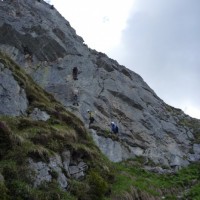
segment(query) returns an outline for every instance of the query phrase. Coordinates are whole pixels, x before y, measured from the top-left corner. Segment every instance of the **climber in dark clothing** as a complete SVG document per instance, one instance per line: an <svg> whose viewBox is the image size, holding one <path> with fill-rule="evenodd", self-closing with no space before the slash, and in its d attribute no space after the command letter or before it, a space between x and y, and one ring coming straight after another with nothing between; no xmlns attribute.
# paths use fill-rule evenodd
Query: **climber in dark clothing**
<svg viewBox="0 0 200 200"><path fill-rule="evenodd" d="M26 46L22 46L23 48L24 53L25 57L26 58L30 60L32 62L33 61L32 58L32 53L28 47Z"/></svg>
<svg viewBox="0 0 200 200"><path fill-rule="evenodd" d="M89 128L90 126L94 121L95 120L93 116L93 113L89 110L87 110L89 117Z"/></svg>
<svg viewBox="0 0 200 200"><path fill-rule="evenodd" d="M114 134L118 133L118 126L113 122L111 122L111 129L112 133L116 133Z"/></svg>
<svg viewBox="0 0 200 200"><path fill-rule="evenodd" d="M73 94L73 105L75 105L79 106L78 101L78 96L79 92L78 89L74 89Z"/></svg>
<svg viewBox="0 0 200 200"><path fill-rule="evenodd" d="M75 67L73 69L73 78L74 80L78 80L77 75L78 77L78 69L79 68Z"/></svg>
<svg viewBox="0 0 200 200"><path fill-rule="evenodd" d="M32 54L28 47L26 46L21 46L23 47L24 55L28 54L32 55Z"/></svg>

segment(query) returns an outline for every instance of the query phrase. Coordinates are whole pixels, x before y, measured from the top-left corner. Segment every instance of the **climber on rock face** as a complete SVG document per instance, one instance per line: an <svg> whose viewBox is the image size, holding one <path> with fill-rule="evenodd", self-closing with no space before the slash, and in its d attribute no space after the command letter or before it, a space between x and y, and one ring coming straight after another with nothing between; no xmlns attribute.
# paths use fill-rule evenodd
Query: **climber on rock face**
<svg viewBox="0 0 200 200"><path fill-rule="evenodd" d="M32 53L28 47L29 46L22 46L23 48L25 58L31 61L32 62L33 61L32 58Z"/></svg>
<svg viewBox="0 0 200 200"><path fill-rule="evenodd" d="M74 89L73 94L73 105L75 105L79 106L78 101L78 96L79 92L78 89Z"/></svg>
<svg viewBox="0 0 200 200"><path fill-rule="evenodd" d="M116 134L117 132L118 134L118 126L113 122L111 122L111 132Z"/></svg>
<svg viewBox="0 0 200 200"><path fill-rule="evenodd" d="M90 110L87 110L89 117L89 128L90 126L94 121L95 120L93 114Z"/></svg>
<svg viewBox="0 0 200 200"><path fill-rule="evenodd" d="M74 80L78 80L77 75L78 77L78 69L79 68L75 67L73 69L72 75L73 73L73 78Z"/></svg>

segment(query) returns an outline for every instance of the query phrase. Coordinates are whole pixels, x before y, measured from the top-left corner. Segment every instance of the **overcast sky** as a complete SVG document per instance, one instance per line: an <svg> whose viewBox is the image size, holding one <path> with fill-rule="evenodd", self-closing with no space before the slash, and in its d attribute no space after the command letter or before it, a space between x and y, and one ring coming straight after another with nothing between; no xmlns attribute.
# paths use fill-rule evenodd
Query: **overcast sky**
<svg viewBox="0 0 200 200"><path fill-rule="evenodd" d="M167 103L175 107L180 108L186 113L196 118L200 118L200 28L200 0L83 0L51 0L50 3L54 5L76 30L78 35L82 36L86 44L92 48L105 53L109 56L142 76L144 80L157 94L161 98Z"/></svg>

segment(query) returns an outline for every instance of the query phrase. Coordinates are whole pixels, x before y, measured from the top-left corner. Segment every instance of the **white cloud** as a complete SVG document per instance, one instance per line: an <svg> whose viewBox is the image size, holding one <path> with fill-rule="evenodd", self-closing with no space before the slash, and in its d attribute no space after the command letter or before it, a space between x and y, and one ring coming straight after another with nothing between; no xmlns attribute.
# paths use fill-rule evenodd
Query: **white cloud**
<svg viewBox="0 0 200 200"><path fill-rule="evenodd" d="M183 110L184 112L193 117L196 118L200 119L200 108L194 106L189 104L185 104L187 105Z"/></svg>
<svg viewBox="0 0 200 200"><path fill-rule="evenodd" d="M199 77L200 71L200 59L199 55L200 49L200 20L199 22L200 15L199 8L200 4L200 0L193 0L189 1L185 0L136 0L134 9L131 16L126 29L123 33L121 43L116 49L109 53L110 56L115 58L121 63L141 75L144 79L157 94L161 98L167 103L183 110L187 107L188 108L184 111L191 116L200 118L200 106L199 102L200 96L200 81Z"/></svg>
<svg viewBox="0 0 200 200"><path fill-rule="evenodd" d="M108 50L116 47L120 42L122 32L126 27L127 21L134 3L134 0L83 0L51 0L51 4L53 4L64 17L69 21L72 26L77 32L77 34L81 36L85 41L85 42L89 47L94 48L99 51L103 51L104 52Z"/></svg>
<svg viewBox="0 0 200 200"><path fill-rule="evenodd" d="M46 2L50 4L51 2L51 0L43 0Z"/></svg>

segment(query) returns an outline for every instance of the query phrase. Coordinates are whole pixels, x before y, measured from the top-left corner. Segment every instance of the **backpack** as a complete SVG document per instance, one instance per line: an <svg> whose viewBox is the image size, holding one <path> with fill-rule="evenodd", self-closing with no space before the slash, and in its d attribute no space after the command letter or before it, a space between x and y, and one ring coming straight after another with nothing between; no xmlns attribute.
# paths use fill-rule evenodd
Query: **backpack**
<svg viewBox="0 0 200 200"><path fill-rule="evenodd" d="M118 126L116 124L114 132L117 133L118 133Z"/></svg>
<svg viewBox="0 0 200 200"><path fill-rule="evenodd" d="M115 124L112 124L111 126L111 130L114 134L115 132Z"/></svg>

